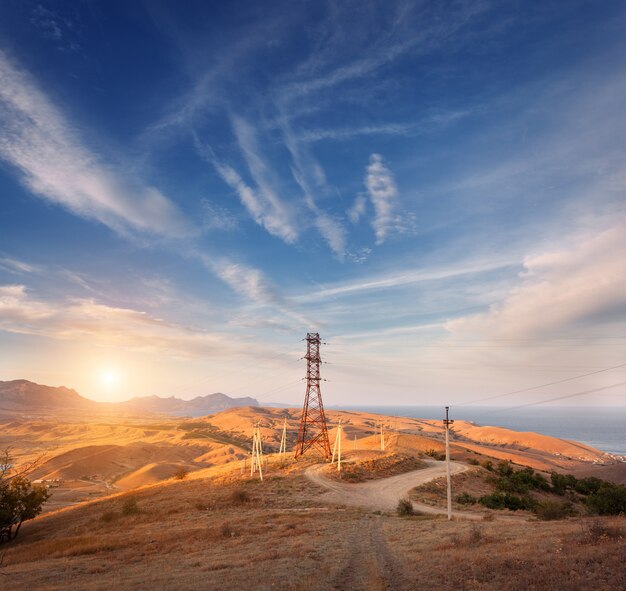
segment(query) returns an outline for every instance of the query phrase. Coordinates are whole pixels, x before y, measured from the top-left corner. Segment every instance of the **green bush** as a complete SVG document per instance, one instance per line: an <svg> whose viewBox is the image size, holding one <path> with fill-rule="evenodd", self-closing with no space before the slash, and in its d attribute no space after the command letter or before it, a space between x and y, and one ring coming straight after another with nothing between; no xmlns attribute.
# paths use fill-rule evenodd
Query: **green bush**
<svg viewBox="0 0 626 591"><path fill-rule="evenodd" d="M494 471L494 469L492 461L488 460L484 460L481 464L482 467L489 471Z"/></svg>
<svg viewBox="0 0 626 591"><path fill-rule="evenodd" d="M580 494L585 496L597 493L603 484L612 484L595 477L588 477L577 480L575 479L574 490Z"/></svg>
<svg viewBox="0 0 626 591"><path fill-rule="evenodd" d="M534 472L533 468L524 468L518 471L509 471L505 468L501 468L501 462L499 465L498 472L501 476L492 480L498 490L503 492L516 493L526 493L532 489L549 490L550 486L543 476Z"/></svg>
<svg viewBox="0 0 626 591"><path fill-rule="evenodd" d="M507 477L511 476L514 472L512 465L510 461L501 460L498 463L495 470L499 475L503 477Z"/></svg>
<svg viewBox="0 0 626 591"><path fill-rule="evenodd" d="M568 489L572 489L576 482L576 478L570 475L560 474L553 471L550 475L552 492L561 496L565 494Z"/></svg>
<svg viewBox="0 0 626 591"><path fill-rule="evenodd" d="M611 483L604 481L600 486L595 493L590 494L585 501L588 508L591 512L601 515L611 515L626 514L626 486Z"/></svg>
<svg viewBox="0 0 626 591"><path fill-rule="evenodd" d="M477 459L473 458L471 458L467 460L467 463L471 465L478 466L480 465L480 463Z"/></svg>
<svg viewBox="0 0 626 591"><path fill-rule="evenodd" d="M488 508L497 510L508 509L513 511L522 510L531 510L535 507L536 503L532 498L526 496L522 497L517 496L506 493L501 493L497 492L490 495L484 495L479 499L479 503Z"/></svg>
<svg viewBox="0 0 626 591"><path fill-rule="evenodd" d="M468 505L477 503L478 499L472 495L466 492L463 492L455 497L455 501L460 504L466 504Z"/></svg>
<svg viewBox="0 0 626 591"><path fill-rule="evenodd" d="M552 500L547 500L540 502L535 506L534 511L538 518L546 521L563 519L574 515L575 513L572 503L568 501Z"/></svg>

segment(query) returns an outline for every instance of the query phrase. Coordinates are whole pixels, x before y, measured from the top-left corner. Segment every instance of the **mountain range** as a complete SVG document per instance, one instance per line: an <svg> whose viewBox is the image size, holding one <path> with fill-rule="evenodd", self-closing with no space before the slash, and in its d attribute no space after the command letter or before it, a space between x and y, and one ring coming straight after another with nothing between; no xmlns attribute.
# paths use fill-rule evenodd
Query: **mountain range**
<svg viewBox="0 0 626 591"><path fill-rule="evenodd" d="M0 381L0 417L14 417L22 415L46 415L51 413L74 414L96 413L101 414L127 414L131 415L160 414L176 416L201 416L240 406L260 406L258 401L251 397L234 398L222 393L215 393L197 397L191 400L185 400L174 397L162 398L157 396L137 397L127 401L115 403L97 402L84 397L74 390L66 387L51 387L21 379L9 381Z"/></svg>

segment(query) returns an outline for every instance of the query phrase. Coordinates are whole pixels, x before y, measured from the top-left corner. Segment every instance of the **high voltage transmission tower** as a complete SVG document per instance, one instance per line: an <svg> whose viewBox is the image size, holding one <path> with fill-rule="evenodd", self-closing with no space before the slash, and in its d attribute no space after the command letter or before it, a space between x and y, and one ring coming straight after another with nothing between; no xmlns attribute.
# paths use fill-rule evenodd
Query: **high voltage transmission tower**
<svg viewBox="0 0 626 591"><path fill-rule="evenodd" d="M320 366L321 362L320 351L321 340L318 333L307 333L307 352L305 358L307 362L307 383L295 454L296 459L312 448L318 450L327 461L331 455L327 428L320 387Z"/></svg>

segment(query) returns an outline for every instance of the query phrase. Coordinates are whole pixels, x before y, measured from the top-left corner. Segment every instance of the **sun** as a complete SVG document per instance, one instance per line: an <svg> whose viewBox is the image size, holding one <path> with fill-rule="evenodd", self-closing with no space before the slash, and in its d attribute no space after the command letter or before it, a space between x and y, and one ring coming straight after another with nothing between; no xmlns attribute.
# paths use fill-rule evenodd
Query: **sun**
<svg viewBox="0 0 626 591"><path fill-rule="evenodd" d="M117 389L120 383L120 376L118 371L112 368L108 368L101 371L99 377L100 385L105 389L111 391Z"/></svg>

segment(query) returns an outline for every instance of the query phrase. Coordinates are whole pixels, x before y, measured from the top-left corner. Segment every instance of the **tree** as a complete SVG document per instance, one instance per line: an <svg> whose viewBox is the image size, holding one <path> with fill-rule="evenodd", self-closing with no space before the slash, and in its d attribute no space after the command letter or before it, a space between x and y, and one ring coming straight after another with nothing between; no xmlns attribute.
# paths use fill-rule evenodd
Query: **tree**
<svg viewBox="0 0 626 591"><path fill-rule="evenodd" d="M25 475L29 471L41 462L43 455L19 470L15 470L10 448L7 448L0 453L0 543L11 541L17 536L23 522L37 516L41 511L44 504L50 495L45 486L31 483Z"/></svg>

